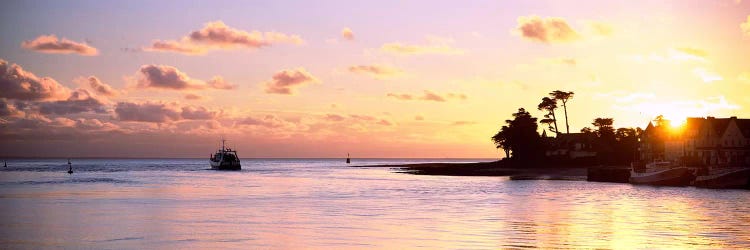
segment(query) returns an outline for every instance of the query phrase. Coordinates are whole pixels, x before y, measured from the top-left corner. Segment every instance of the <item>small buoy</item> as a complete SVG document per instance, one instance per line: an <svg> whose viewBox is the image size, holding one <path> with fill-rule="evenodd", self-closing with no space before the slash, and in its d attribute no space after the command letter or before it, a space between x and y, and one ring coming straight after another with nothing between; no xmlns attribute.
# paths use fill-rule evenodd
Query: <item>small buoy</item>
<svg viewBox="0 0 750 250"><path fill-rule="evenodd" d="M4 167L7 168L7 163L4 159Z"/></svg>
<svg viewBox="0 0 750 250"><path fill-rule="evenodd" d="M346 162L348 164L350 164L350 158L349 153L347 153L347 157Z"/></svg>
<svg viewBox="0 0 750 250"><path fill-rule="evenodd" d="M68 159L69 171L68 169L67 173L72 174L73 172L72 167L72 163L71 165L70 159Z"/></svg>

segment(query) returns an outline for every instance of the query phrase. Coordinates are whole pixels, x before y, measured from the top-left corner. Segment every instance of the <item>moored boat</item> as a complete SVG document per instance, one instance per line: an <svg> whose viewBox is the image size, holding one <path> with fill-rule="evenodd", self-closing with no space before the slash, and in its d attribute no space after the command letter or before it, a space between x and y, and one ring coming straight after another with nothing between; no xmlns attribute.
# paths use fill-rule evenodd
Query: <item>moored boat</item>
<svg viewBox="0 0 750 250"><path fill-rule="evenodd" d="M641 171L636 171L636 169L631 170L631 174L629 180L631 184L662 186L685 186L690 185L695 178L692 170L686 167L676 167L668 162L654 162L645 165L647 166Z"/></svg>
<svg viewBox="0 0 750 250"><path fill-rule="evenodd" d="M212 169L221 170L240 170L241 168L240 160L238 156L236 151L230 148L226 148L224 144L225 140L222 139L222 147L215 153L210 157L210 164Z"/></svg>
<svg viewBox="0 0 750 250"><path fill-rule="evenodd" d="M746 189L750 189L750 168L742 168L738 169L729 169L721 171L720 172L696 177L694 184L697 187L703 188L726 189L738 189L742 188Z"/></svg>

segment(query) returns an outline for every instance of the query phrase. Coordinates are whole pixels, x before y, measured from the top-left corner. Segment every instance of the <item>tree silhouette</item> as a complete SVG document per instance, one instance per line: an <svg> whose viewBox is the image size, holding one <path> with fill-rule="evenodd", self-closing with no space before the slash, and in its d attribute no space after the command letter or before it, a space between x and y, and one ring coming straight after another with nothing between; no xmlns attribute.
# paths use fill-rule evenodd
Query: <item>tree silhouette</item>
<svg viewBox="0 0 750 250"><path fill-rule="evenodd" d="M505 151L506 158L510 158L511 157L510 152L511 148L506 136L508 133L509 126L502 126L501 130L499 131L491 138L494 143L496 146L496 148L501 148Z"/></svg>
<svg viewBox="0 0 750 250"><path fill-rule="evenodd" d="M558 108L556 100L548 97L544 97L541 102L538 106L538 110L545 110L549 113L544 115L545 119L540 120L540 123L547 124L549 127L550 131L557 135L558 131L556 116L554 111ZM552 124L554 124L554 131L552 128Z"/></svg>
<svg viewBox="0 0 750 250"><path fill-rule="evenodd" d="M613 122L613 118L595 118L593 123L591 124L598 128L597 129L596 132L598 136L603 138L607 137L614 137L615 133L614 134Z"/></svg>
<svg viewBox="0 0 750 250"><path fill-rule="evenodd" d="M557 90L554 91L549 93L550 96L554 98L554 100L559 100L563 103L562 104L564 110L566 123L566 133L569 133L569 129L568 116L566 104L569 99L573 98L574 94L572 91L568 92Z"/></svg>
<svg viewBox="0 0 750 250"><path fill-rule="evenodd" d="M537 118L533 117L523 108L519 108L517 113L512 113L513 119L504 121L507 125L502 127L500 131L491 138L498 148L502 148L506 151L506 155L510 152L510 158L526 163L534 160L538 153L541 152L541 142L539 134L537 132L538 127L537 122Z"/></svg>

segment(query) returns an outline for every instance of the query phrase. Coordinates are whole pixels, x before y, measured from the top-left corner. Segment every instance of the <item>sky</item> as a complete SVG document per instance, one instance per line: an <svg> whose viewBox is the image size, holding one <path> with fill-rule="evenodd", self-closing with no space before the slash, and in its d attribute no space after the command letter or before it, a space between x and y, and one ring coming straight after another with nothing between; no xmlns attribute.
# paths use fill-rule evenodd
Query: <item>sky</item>
<svg viewBox="0 0 750 250"><path fill-rule="evenodd" d="M553 90L573 91L574 95L567 104L570 132L577 132L598 117L613 118L615 127L644 127L660 113L677 124L687 117L750 117L750 1L716 0L712 1L24 1L5 1L0 13L0 156L47 157L205 157L216 150L223 136L241 157L344 157L443 158L497 158L503 155L489 139L521 107L541 119L545 113L536 107ZM565 121L562 109L556 111L561 130Z"/></svg>

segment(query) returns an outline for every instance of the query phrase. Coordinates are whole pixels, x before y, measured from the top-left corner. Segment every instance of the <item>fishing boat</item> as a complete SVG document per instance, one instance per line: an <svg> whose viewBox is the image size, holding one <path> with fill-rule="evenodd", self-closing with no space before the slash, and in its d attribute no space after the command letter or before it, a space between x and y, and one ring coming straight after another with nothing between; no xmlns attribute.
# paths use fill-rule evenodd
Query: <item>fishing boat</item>
<svg viewBox="0 0 750 250"><path fill-rule="evenodd" d="M212 169L221 170L240 170L241 168L240 160L238 156L236 151L229 148L225 147L225 141L226 140L222 139L222 145L220 149L210 157L210 164Z"/></svg>
<svg viewBox="0 0 750 250"><path fill-rule="evenodd" d="M645 165L645 168L636 168L634 165L629 179L630 184L662 186L685 186L690 185L695 178L691 169L675 165L670 162L664 161L657 161Z"/></svg>
<svg viewBox="0 0 750 250"><path fill-rule="evenodd" d="M738 168L733 169L726 169L718 171L712 171L710 174L696 177L694 184L697 187L703 188L724 189L730 189L739 188L750 189L750 168Z"/></svg>

